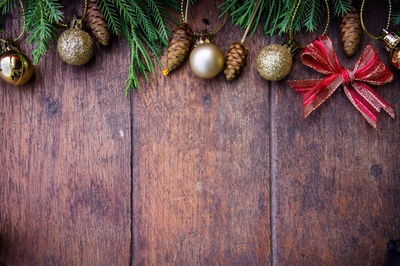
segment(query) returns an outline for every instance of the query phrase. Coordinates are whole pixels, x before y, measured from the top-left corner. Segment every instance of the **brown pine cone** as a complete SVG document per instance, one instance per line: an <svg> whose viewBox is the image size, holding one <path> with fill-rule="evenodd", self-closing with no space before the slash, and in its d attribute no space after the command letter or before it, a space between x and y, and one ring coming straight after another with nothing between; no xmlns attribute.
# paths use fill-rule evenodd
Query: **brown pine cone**
<svg viewBox="0 0 400 266"><path fill-rule="evenodd" d="M93 34L103 46L108 46L110 42L110 34L106 23L103 14L102 14L100 9L97 4L97 0L88 0L88 5L87 16L88 24Z"/></svg>
<svg viewBox="0 0 400 266"><path fill-rule="evenodd" d="M343 43L343 48L347 56L353 56L357 52L360 42L362 32L361 27L359 14L354 7L350 12L342 16L342 22L340 26L341 30L341 34Z"/></svg>
<svg viewBox="0 0 400 266"><path fill-rule="evenodd" d="M228 80L232 80L236 78L240 73L242 69L245 62L248 51L247 47L245 46L241 43L233 43L230 47L226 57L224 73L226 79Z"/></svg>
<svg viewBox="0 0 400 266"><path fill-rule="evenodd" d="M182 65L187 56L193 40L193 35L194 35L192 30L187 23L185 23L180 25L176 28L172 39L169 46L167 56L167 69L163 71L163 74L166 75L177 68Z"/></svg>

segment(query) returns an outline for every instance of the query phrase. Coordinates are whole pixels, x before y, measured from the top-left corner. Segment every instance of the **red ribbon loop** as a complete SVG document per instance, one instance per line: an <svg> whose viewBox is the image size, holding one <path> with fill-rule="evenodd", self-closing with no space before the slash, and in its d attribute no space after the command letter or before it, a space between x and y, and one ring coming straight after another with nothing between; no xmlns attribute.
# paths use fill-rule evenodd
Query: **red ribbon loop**
<svg viewBox="0 0 400 266"><path fill-rule="evenodd" d="M304 112L306 117L327 99L334 92L343 84L345 93L348 98L355 107L374 128L376 128L378 115L381 109L384 109L394 120L395 116L394 108L376 94L373 89L366 84L381 85L385 84L393 80L393 75L387 66L381 61L372 45L365 47L353 70L341 67L333 48L332 42L328 36L321 36L308 45L302 54L301 59L304 64L323 74L329 75L323 79L317 80L293 80L288 82L296 91L303 95Z"/></svg>

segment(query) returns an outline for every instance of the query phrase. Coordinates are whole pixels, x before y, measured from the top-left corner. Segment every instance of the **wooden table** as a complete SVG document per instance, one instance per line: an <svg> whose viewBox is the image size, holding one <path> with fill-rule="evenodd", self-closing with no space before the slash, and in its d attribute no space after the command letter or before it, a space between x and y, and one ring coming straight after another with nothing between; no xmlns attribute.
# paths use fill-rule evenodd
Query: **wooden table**
<svg viewBox="0 0 400 266"><path fill-rule="evenodd" d="M1 83L0 105L0 263L7 265L257 265L317 265L330 264L375 265L385 262L387 240L400 237L400 119L393 120L382 111L377 130L373 129L352 105L340 89L308 118L303 119L301 97L284 82L269 82L262 79L257 72L255 61L258 51L268 44L283 42L286 38L266 37L260 27L254 37L246 42L250 52L247 63L239 80L227 83L221 75L212 80L200 80L191 73L188 64L168 77L163 77L160 69L149 85L142 80L142 87L127 98L124 94L124 82L128 72L129 47L124 39L116 39L109 48L97 47L95 59L83 67L72 67L62 62L54 46L36 68L34 81L21 88L15 88ZM207 27L201 20L207 18L211 27L219 23L214 1L202 1L190 11L190 21L196 31ZM395 107L397 117L400 109L400 76L398 71L392 84L374 87L378 94ZM342 53L338 19L333 19L328 31L342 65L352 68L361 51L354 58L348 59ZM231 42L239 41L243 32L228 23L214 39L225 53ZM289 79L321 78L316 72L303 66L297 56ZM385 24L386 15L369 15L366 24L373 33ZM378 42L363 36L362 48L372 42L385 63L389 63L388 55ZM19 14L4 20L15 36L20 30ZM321 29L316 33L297 34L296 39L306 44L321 34ZM67 17L81 8L75 0L67 9ZM377 8L384 14L386 7L375 3L366 14ZM20 47L28 53L32 50L23 42Z"/></svg>

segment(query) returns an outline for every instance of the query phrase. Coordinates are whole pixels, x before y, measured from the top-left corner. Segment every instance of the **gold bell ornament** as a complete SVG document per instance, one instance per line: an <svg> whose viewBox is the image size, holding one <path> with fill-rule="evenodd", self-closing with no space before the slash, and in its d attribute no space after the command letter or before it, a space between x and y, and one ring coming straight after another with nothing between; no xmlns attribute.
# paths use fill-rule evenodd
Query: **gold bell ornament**
<svg viewBox="0 0 400 266"><path fill-rule="evenodd" d="M394 32L388 32L387 30L383 29L383 36L382 40L385 48L390 54L391 63L396 69L400 69L400 36L398 33Z"/></svg>
<svg viewBox="0 0 400 266"><path fill-rule="evenodd" d="M31 62L27 56L20 51L15 42L10 39L4 40L0 39L0 78L6 82L10 84L15 86L22 85L29 81L34 71L33 66Z"/></svg>
<svg viewBox="0 0 400 266"><path fill-rule="evenodd" d="M86 63L93 57L94 53L94 44L93 40L90 35L86 32L82 30L82 19L78 19L74 17L70 24L70 28L63 32L58 39L57 46L59 54L64 62L68 63L67 64L79 66Z"/></svg>
<svg viewBox="0 0 400 266"><path fill-rule="evenodd" d="M216 45L211 42L207 33L202 33L199 38L194 47L190 55L190 66L192 71L199 77L205 79L209 79L213 78L219 74L223 70L224 64L224 55L220 48Z"/></svg>

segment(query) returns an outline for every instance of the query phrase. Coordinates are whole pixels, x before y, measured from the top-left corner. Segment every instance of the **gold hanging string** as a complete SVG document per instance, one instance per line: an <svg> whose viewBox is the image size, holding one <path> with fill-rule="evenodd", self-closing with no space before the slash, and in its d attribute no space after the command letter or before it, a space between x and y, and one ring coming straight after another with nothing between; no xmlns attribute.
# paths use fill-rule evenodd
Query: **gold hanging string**
<svg viewBox="0 0 400 266"><path fill-rule="evenodd" d="M291 22L289 30L289 41L293 41L293 27L295 18L301 3L301 0L299 0L296 6L293 14L291 20ZM328 0L325 0L325 2L327 10L327 20L325 28L322 34L323 35L325 35L327 31L330 21L330 12Z"/></svg>
<svg viewBox="0 0 400 266"><path fill-rule="evenodd" d="M374 36L368 32L364 24L363 19L363 13L365 2L365 0L363 0L361 5L360 12L360 20L362 28L368 36L375 40L382 39L383 37L382 35L378 36ZM391 8L392 10L391 4L391 0L388 0L389 7L389 11L388 18L385 30L388 31L389 29L390 20L391 16Z"/></svg>
<svg viewBox="0 0 400 266"><path fill-rule="evenodd" d="M83 21L87 14L87 9L88 5L87 0L85 0L84 5L84 9L83 16L79 19L78 23L81 24L82 24ZM68 25L67 24L59 23L58 24L58 25L64 27L68 28Z"/></svg>
<svg viewBox="0 0 400 266"><path fill-rule="evenodd" d="M23 28L20 34L14 41L15 42L16 42L21 39L25 32L25 11L24 6L22 2L22 0L19 0L19 2L21 6L22 13L23 19Z"/></svg>
<svg viewBox="0 0 400 266"><path fill-rule="evenodd" d="M190 3L190 0L187 0L185 12L184 14L184 0L182 0L181 3L181 16L184 23L188 23L187 22L188 7ZM210 35L214 35L218 33L224 26L226 23L228 15L228 12L225 16L223 21L220 26L213 31L206 34ZM194 35L198 36L202 35L202 33L194 32Z"/></svg>
<svg viewBox="0 0 400 266"><path fill-rule="evenodd" d="M262 1L263 0L259 0L252 16L250 20L249 24L246 29L244 34L240 42L241 43L243 44L253 22L257 13L259 8Z"/></svg>

